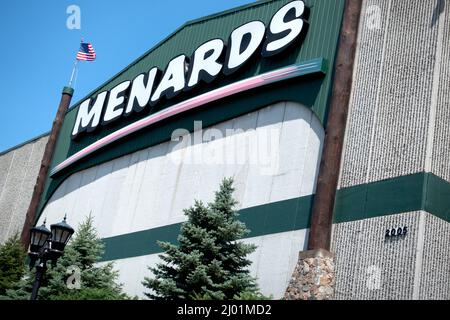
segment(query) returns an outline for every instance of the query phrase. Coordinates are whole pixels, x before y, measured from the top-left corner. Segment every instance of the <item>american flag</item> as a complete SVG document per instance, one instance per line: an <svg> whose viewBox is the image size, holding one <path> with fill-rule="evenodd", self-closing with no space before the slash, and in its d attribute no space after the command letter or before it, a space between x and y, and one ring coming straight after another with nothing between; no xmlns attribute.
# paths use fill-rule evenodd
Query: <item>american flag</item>
<svg viewBox="0 0 450 320"><path fill-rule="evenodd" d="M82 42L79 50L76 57L77 60L87 61L91 61L95 60L96 56L95 50L94 50L93 46L89 43L84 43Z"/></svg>

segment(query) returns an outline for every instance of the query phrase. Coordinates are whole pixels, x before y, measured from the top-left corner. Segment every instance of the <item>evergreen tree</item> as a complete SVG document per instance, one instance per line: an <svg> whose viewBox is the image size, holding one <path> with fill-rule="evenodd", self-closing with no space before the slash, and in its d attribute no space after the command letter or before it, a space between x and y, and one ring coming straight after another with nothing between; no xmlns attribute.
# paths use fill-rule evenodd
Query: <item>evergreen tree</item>
<svg viewBox="0 0 450 320"><path fill-rule="evenodd" d="M0 295L5 295L6 290L10 289L21 279L25 272L25 267L26 251L22 245L18 234L11 237L2 245L0 245Z"/></svg>
<svg viewBox="0 0 450 320"><path fill-rule="evenodd" d="M91 299L100 300L111 300L124 299L128 298L122 291L122 285L116 283L118 276L118 272L113 270L113 263L108 263L101 265L96 265L104 251L104 246L100 238L98 238L95 228L93 226L93 219L89 216L86 221L80 225L74 237L65 248L64 254L58 261L56 266L48 268L43 282L39 291L39 299L44 300L87 300ZM28 272L26 277L20 281L14 290L7 290L7 296L11 299L29 299L34 278L34 272Z"/></svg>
<svg viewBox="0 0 450 320"><path fill-rule="evenodd" d="M246 258L257 247L239 241L248 231L243 223L237 220L238 214L234 208L237 202L233 198L232 194L234 190L232 179L224 179L212 203L205 205L200 201L196 201L193 207L183 210L188 218L187 222L183 223L178 238L179 245L163 242L158 243L165 252L159 256L163 262L149 268L153 272L154 278L144 278L143 285L150 290L144 294L152 299L196 299L200 297L204 299L234 299L242 294L257 294L258 290L255 279L250 276L248 267L252 262Z"/></svg>

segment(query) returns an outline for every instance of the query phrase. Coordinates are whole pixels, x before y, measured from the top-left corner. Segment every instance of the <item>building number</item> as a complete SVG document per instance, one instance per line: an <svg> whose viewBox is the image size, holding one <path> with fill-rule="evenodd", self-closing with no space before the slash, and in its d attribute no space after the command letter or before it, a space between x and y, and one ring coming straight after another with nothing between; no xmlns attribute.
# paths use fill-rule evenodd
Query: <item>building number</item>
<svg viewBox="0 0 450 320"><path fill-rule="evenodd" d="M406 226L402 228L401 227L389 229L386 230L385 234L385 238L392 237L406 236L407 232L408 234L408 229Z"/></svg>

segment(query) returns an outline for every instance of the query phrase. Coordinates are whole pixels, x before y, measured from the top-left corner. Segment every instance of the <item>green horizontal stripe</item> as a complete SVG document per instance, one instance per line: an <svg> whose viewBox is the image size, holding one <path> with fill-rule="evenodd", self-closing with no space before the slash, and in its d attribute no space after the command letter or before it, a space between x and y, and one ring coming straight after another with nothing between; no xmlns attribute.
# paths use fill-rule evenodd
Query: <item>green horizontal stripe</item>
<svg viewBox="0 0 450 320"><path fill-rule="evenodd" d="M446 221L450 222L450 183L434 174L421 172L414 174L346 188L338 191L336 201L334 215L334 222L338 223L365 219L394 214L422 210L430 213Z"/></svg>
<svg viewBox="0 0 450 320"><path fill-rule="evenodd" d="M450 183L438 177L433 174L427 174L425 186L426 186L426 192L424 196L424 210L450 223Z"/></svg>
<svg viewBox="0 0 450 320"><path fill-rule="evenodd" d="M340 223L414 211L423 210L435 215L444 220L450 222L450 183L430 173L419 173L342 189L337 192L334 214L334 223ZM310 227L310 218L312 209L313 195L286 200L253 207L240 210L240 220L244 222L250 231L246 238L304 229ZM167 241L176 244L181 224L179 223L103 239L105 246L105 253L102 260L106 261L147 255L162 252L156 241Z"/></svg>
<svg viewBox="0 0 450 320"><path fill-rule="evenodd" d="M305 229L310 225L309 221L312 203L312 196L306 196L244 209L239 211L239 220L245 223L250 232L246 237L253 237L282 232ZM105 246L105 253L102 259L104 261L120 259L152 254L161 252L161 248L158 246L157 241L167 241L175 244L182 223L178 223L160 227L107 238L103 239Z"/></svg>
<svg viewBox="0 0 450 320"><path fill-rule="evenodd" d="M338 223L366 219L381 216L419 210L423 209L422 202L422 197L424 181L427 174L423 173L420 173L411 175L398 177L391 179L346 188L338 191L335 205L334 218L334 222Z"/></svg>

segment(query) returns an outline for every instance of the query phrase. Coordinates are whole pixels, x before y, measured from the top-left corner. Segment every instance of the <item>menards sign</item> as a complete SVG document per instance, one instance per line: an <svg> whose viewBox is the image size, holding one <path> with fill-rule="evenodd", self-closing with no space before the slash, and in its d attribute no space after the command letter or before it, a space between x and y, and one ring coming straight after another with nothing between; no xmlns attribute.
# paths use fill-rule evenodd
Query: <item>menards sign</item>
<svg viewBox="0 0 450 320"><path fill-rule="evenodd" d="M81 102L70 138L75 139L82 134L90 133L99 127L115 122L134 113L140 113L156 105L163 99L170 100L182 92L190 91L203 83L211 83L221 74L228 76L235 73L259 51L262 58L266 59L279 54L307 33L308 25L305 19L308 9L303 1L296 0L282 6L272 17L267 27L262 21L256 20L245 23L232 31L227 42L217 38L206 41L195 50L190 58L183 54L170 60L164 72L156 67L129 80L120 83L110 90L99 93L95 99L90 98ZM119 139L150 125L167 118L234 94L283 80L318 71L323 62L320 58L300 64L293 65L245 79L205 93L174 105L140 119L106 136L68 158L54 168L51 173L53 175L91 153Z"/></svg>

